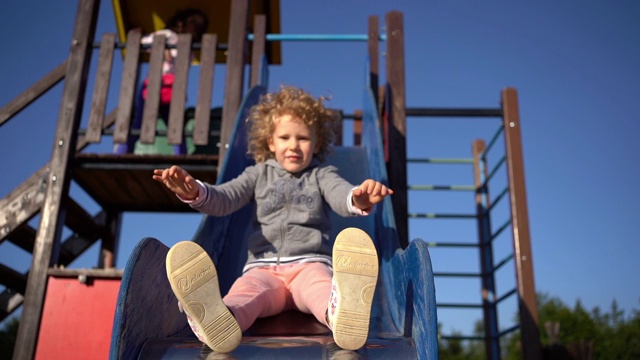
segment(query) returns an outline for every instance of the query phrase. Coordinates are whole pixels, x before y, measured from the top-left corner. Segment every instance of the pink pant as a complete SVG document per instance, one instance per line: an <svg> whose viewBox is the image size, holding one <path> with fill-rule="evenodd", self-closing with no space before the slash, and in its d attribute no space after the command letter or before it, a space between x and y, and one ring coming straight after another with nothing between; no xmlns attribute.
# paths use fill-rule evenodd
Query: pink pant
<svg viewBox="0 0 640 360"><path fill-rule="evenodd" d="M249 270L236 280L223 300L225 304L232 312L242 331L247 330L257 318L275 315L286 310L295 309L305 313L312 314L322 323L326 325L326 315L332 282L332 270L327 264L316 262L254 268Z"/></svg>

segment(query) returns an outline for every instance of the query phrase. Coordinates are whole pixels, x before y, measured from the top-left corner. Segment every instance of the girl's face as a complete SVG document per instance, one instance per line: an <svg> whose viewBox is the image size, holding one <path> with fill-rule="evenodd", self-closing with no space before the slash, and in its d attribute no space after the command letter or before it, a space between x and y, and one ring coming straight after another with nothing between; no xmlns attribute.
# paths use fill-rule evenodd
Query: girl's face
<svg viewBox="0 0 640 360"><path fill-rule="evenodd" d="M276 159L280 165L290 173L296 173L306 169L313 159L313 155L319 151L320 144L319 144L314 130L304 123L299 118L289 115L283 115L276 118L274 124L274 130L269 140L269 150L274 153Z"/></svg>

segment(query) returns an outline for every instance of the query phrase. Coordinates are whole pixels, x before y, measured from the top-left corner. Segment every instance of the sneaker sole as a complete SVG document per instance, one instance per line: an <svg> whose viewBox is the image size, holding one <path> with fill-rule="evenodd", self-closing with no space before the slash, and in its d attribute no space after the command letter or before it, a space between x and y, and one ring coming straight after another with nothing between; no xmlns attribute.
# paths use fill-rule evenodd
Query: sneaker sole
<svg viewBox="0 0 640 360"><path fill-rule="evenodd" d="M341 348L349 350L356 350L365 345L368 336L371 310L378 274L378 258L376 249L370 237L362 230L355 228L347 228L340 232L336 239L333 249L333 261L334 279L336 284L338 300L335 314L333 318L333 328L334 340Z"/></svg>
<svg viewBox="0 0 640 360"><path fill-rule="evenodd" d="M173 246L169 251L166 258L167 275L173 292L195 324L201 337L205 339L208 346L216 352L227 353L236 348L241 342L242 334L237 322L222 300L219 288L216 268L207 253L196 243L189 241L183 241Z"/></svg>

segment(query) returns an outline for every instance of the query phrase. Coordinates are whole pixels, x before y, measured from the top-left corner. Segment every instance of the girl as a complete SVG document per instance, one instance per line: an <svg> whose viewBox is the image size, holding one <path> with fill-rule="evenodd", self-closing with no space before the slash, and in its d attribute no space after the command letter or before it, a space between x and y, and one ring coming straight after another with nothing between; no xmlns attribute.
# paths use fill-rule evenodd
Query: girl
<svg viewBox="0 0 640 360"><path fill-rule="evenodd" d="M212 216L224 216L241 208L251 201L256 201L252 230L248 239L248 260L241 276L235 282L223 300L220 295L215 267L205 251L193 242L187 241L174 245L166 256L168 278L194 332L200 340L217 352L229 352L239 345L242 332L248 329L257 318L271 316L292 308L313 315L332 330L336 344L345 349L356 350L365 344L368 334L371 305L378 274L378 260L375 247L368 235L359 229L351 228L343 230L334 241L329 238L331 209L341 216L369 215L375 205L394 192L372 178L355 187L339 176L335 167L322 165L334 139L337 120L332 111L324 107L322 98L316 99L302 90L292 87L283 87L280 92L265 95L251 111L249 118L249 153L257 164L248 168L237 178L218 186L202 183L177 166L154 170L153 179L163 183L183 201L199 211Z"/></svg>

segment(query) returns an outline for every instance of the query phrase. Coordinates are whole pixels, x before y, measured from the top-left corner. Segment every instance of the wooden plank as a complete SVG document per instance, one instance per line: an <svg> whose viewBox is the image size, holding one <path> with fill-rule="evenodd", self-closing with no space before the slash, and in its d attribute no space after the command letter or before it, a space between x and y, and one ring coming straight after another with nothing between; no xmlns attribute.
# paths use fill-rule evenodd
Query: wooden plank
<svg viewBox="0 0 640 360"><path fill-rule="evenodd" d="M374 99L378 105L379 96L378 92L379 86L379 38L379 18L376 16L369 16L368 21L368 44L369 66L369 85L374 95Z"/></svg>
<svg viewBox="0 0 640 360"><path fill-rule="evenodd" d="M213 92L213 85L215 65L215 57L217 45L217 34L204 34L202 39L201 60L201 64L198 91L197 103L195 113L195 124L194 128L193 141L195 145L208 145L210 136L209 133L210 132L211 100Z"/></svg>
<svg viewBox="0 0 640 360"><path fill-rule="evenodd" d="M19 293L24 294L26 288L27 280L27 276L8 267L0 263L0 284L4 285L7 288Z"/></svg>
<svg viewBox="0 0 640 360"><path fill-rule="evenodd" d="M172 90L172 96L170 106L169 119L165 119L168 123L168 129L167 140L168 144L181 144L183 140L185 106L189 68L191 61L191 48L192 38L191 34L178 34L177 55L175 63L175 78Z"/></svg>
<svg viewBox="0 0 640 360"><path fill-rule="evenodd" d="M0 126L17 114L50 89L64 79L67 67L67 60L66 60L48 73L40 80L30 87L0 109Z"/></svg>
<svg viewBox="0 0 640 360"><path fill-rule="evenodd" d="M115 34L104 34L101 41L97 72L95 81L92 101L91 105L89 121L86 133L84 137L85 141L96 143L100 142L101 138L105 113L107 99L111 77L115 45Z"/></svg>
<svg viewBox="0 0 640 360"><path fill-rule="evenodd" d="M49 169L43 167L15 189L10 192L6 197L0 200L0 242L12 234L14 230L34 217L41 209L45 201L46 183L46 179Z"/></svg>
<svg viewBox="0 0 640 360"><path fill-rule="evenodd" d="M238 112L242 97L242 91L244 75L244 53L246 38L246 33L248 14L249 9L248 0L237 0L232 2L229 34L228 41L228 51L224 100L220 140L219 156L221 160L218 165L218 170L221 167L229 144L229 140L231 135Z"/></svg>
<svg viewBox="0 0 640 360"><path fill-rule="evenodd" d="M71 269L51 268L48 272L49 276L64 277L68 277L77 278L80 276L84 276L94 278L114 278L119 279L123 276L124 270L114 269Z"/></svg>
<svg viewBox="0 0 640 360"><path fill-rule="evenodd" d="M59 259L55 264L59 266L66 266L76 259L92 246L100 238L100 234L89 234L85 236L80 234L74 233L62 242ZM102 211L93 217L92 222L99 224L105 224L106 212Z"/></svg>
<svg viewBox="0 0 640 360"><path fill-rule="evenodd" d="M252 44L252 54L250 78L250 87L259 85L261 74L261 65L262 59L265 54L266 42L266 15L256 15L254 19L253 34L254 36Z"/></svg>
<svg viewBox="0 0 640 360"><path fill-rule="evenodd" d="M353 129L354 140L354 145L359 146L362 144L363 120L362 122L363 114L362 110L357 110L354 112Z"/></svg>
<svg viewBox="0 0 640 360"><path fill-rule="evenodd" d="M51 263L57 260L65 213L63 200L67 195L71 179L69 163L75 151L77 132L82 112L81 103L85 95L87 77L90 66L92 42L94 38L99 9L98 0L79 1L61 104L50 165L51 172L47 180L45 200L41 213L41 219L33 254L20 324L14 349L14 359L31 359L34 355L46 289L47 270Z"/></svg>
<svg viewBox="0 0 640 360"><path fill-rule="evenodd" d="M386 14L387 34L387 53L386 68L389 93L387 95L390 100L389 109L390 120L388 132L389 138L389 160L387 165L390 185L394 192L392 199L397 231L402 249L408 246L408 219L407 182L406 133L406 116L405 73L403 15L398 11L392 11Z"/></svg>
<svg viewBox="0 0 640 360"><path fill-rule="evenodd" d="M0 295L0 321L4 320L7 317L14 311L23 304L24 296L9 289L5 289Z"/></svg>
<svg viewBox="0 0 640 360"><path fill-rule="evenodd" d="M105 118L102 124L102 130L105 130L112 126L115 122L117 113L117 109L112 111L105 117ZM86 137L82 135L78 137L78 142L76 147L76 151L79 152L83 150L84 148L90 144L91 143L84 138Z"/></svg>
<svg viewBox="0 0 640 360"><path fill-rule="evenodd" d="M144 102L141 128L140 141L145 144L152 144L155 140L156 129L160 102L160 93L162 82L162 68L165 54L166 40L165 36L161 35L156 35L153 39L149 63L148 83L146 89L146 98Z"/></svg>
<svg viewBox="0 0 640 360"><path fill-rule="evenodd" d="M519 108L516 88L507 88L502 91L503 123L506 152L510 202L514 255L519 303L520 328L523 358L527 360L542 358L536 293L535 288L528 213L520 123L519 114Z"/></svg>
<svg viewBox="0 0 640 360"><path fill-rule="evenodd" d="M83 209L82 206L70 197L67 197L67 213L65 221L65 225L71 230L80 235L86 236L90 234L94 234L102 237L105 232L105 227L98 224L93 221L93 216Z"/></svg>
<svg viewBox="0 0 640 360"><path fill-rule="evenodd" d="M36 229L35 229L27 224L23 224L18 226L15 230L11 232L7 240L29 253L32 253L37 233Z"/></svg>
<svg viewBox="0 0 640 360"><path fill-rule="evenodd" d="M126 143L128 138L135 94L136 89L139 63L141 33L139 29L134 29L128 32L127 37L126 53L124 61L124 65L121 82L115 128L113 138L113 143Z"/></svg>

